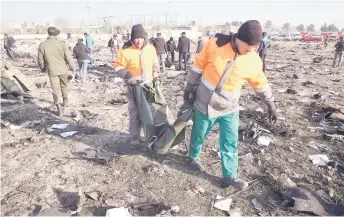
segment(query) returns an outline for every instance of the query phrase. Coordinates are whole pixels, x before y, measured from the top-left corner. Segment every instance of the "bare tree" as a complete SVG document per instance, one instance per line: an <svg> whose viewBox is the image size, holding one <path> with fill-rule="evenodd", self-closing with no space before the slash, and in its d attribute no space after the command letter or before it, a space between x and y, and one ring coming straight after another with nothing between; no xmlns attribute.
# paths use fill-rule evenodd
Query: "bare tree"
<svg viewBox="0 0 344 217"><path fill-rule="evenodd" d="M284 25L283 23L282 30L285 32L289 32L290 28L290 23L285 23Z"/></svg>
<svg viewBox="0 0 344 217"><path fill-rule="evenodd" d="M305 28L303 24L300 24L296 27L297 31L301 32L305 30Z"/></svg>
<svg viewBox="0 0 344 217"><path fill-rule="evenodd" d="M331 32L337 32L340 30L337 28L338 27L333 24L331 24L329 25L327 30Z"/></svg>
<svg viewBox="0 0 344 217"><path fill-rule="evenodd" d="M315 25L314 24L310 24L307 28L307 31L312 32L316 31L315 30Z"/></svg>
<svg viewBox="0 0 344 217"><path fill-rule="evenodd" d="M325 23L320 27L320 31L325 32L329 31L328 28L328 27L326 23Z"/></svg>
<svg viewBox="0 0 344 217"><path fill-rule="evenodd" d="M265 22L265 28L267 29L271 29L272 25L272 22L273 21L269 20Z"/></svg>

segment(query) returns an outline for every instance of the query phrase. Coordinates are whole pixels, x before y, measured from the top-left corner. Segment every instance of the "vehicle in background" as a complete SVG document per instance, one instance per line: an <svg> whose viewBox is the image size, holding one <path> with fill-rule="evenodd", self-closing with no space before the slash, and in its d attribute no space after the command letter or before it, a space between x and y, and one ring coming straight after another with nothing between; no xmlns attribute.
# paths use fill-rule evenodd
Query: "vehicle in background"
<svg viewBox="0 0 344 217"><path fill-rule="evenodd" d="M302 41L307 42L312 42L323 41L324 37L323 35L314 35L307 33L309 34L304 34L302 38Z"/></svg>
<svg viewBox="0 0 344 217"><path fill-rule="evenodd" d="M275 40L275 38L280 34L277 32L271 32L268 37L269 37L270 40Z"/></svg>
<svg viewBox="0 0 344 217"><path fill-rule="evenodd" d="M289 34L281 34L277 36L277 38L276 36L274 40L279 41L292 41L292 36Z"/></svg>
<svg viewBox="0 0 344 217"><path fill-rule="evenodd" d="M291 34L292 38L294 41L299 40L303 39L302 38L302 36L300 32L295 32Z"/></svg>

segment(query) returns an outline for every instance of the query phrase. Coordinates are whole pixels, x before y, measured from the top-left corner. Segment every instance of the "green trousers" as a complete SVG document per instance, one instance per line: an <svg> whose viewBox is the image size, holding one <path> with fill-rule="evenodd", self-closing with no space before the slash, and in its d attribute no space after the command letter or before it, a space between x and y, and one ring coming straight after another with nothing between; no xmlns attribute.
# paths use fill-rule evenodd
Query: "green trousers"
<svg viewBox="0 0 344 217"><path fill-rule="evenodd" d="M190 150L189 155L192 159L197 160L200 154L204 140L214 124L219 123L220 135L220 151L222 166L222 172L224 177L237 178L238 160L238 154L237 143L238 139L239 117L239 112L235 112L230 114L213 118L210 118L196 109L195 112L195 117L193 125L190 146Z"/></svg>
<svg viewBox="0 0 344 217"><path fill-rule="evenodd" d="M61 94L64 100L68 99L68 87L67 89L68 83L68 74L60 74L62 75L50 76L49 76L51 83L53 95L54 104L62 104Z"/></svg>

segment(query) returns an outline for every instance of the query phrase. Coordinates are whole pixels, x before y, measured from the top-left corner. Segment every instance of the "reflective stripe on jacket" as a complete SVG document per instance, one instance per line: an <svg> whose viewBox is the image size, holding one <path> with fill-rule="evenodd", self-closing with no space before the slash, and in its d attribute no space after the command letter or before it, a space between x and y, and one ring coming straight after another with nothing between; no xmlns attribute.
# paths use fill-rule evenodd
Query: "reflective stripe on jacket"
<svg viewBox="0 0 344 217"><path fill-rule="evenodd" d="M186 91L192 91L197 85L196 97L194 105L197 109L211 117L219 116L233 112L238 111L239 106L238 103L240 96L240 91L242 87L246 82L256 90L257 94L264 98L266 100L273 100L273 96L266 77L262 70L262 64L261 60L256 52L252 51L244 55L238 55L235 60L231 71L230 71L226 80L223 84L221 90L220 95L213 93L223 74L228 61L233 60L235 53L230 43L228 43L223 46L219 47L216 43L217 38L211 38L204 46L200 53L196 55L193 67L187 78L187 84Z"/></svg>

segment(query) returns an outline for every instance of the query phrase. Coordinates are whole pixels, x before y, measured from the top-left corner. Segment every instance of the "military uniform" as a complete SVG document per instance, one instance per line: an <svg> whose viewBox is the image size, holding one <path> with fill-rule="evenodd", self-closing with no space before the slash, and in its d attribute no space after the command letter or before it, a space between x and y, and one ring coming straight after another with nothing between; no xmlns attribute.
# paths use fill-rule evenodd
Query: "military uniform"
<svg viewBox="0 0 344 217"><path fill-rule="evenodd" d="M49 36L47 40L39 45L38 52L38 64L42 71L47 71L50 79L52 88L53 90L53 94L54 104L58 105L62 103L61 94L62 96L64 104L67 104L68 98L68 91L67 87L68 81L68 69L67 64L73 72L75 69L75 65L73 60L69 52L66 44L62 41L57 38L57 36Z"/></svg>

